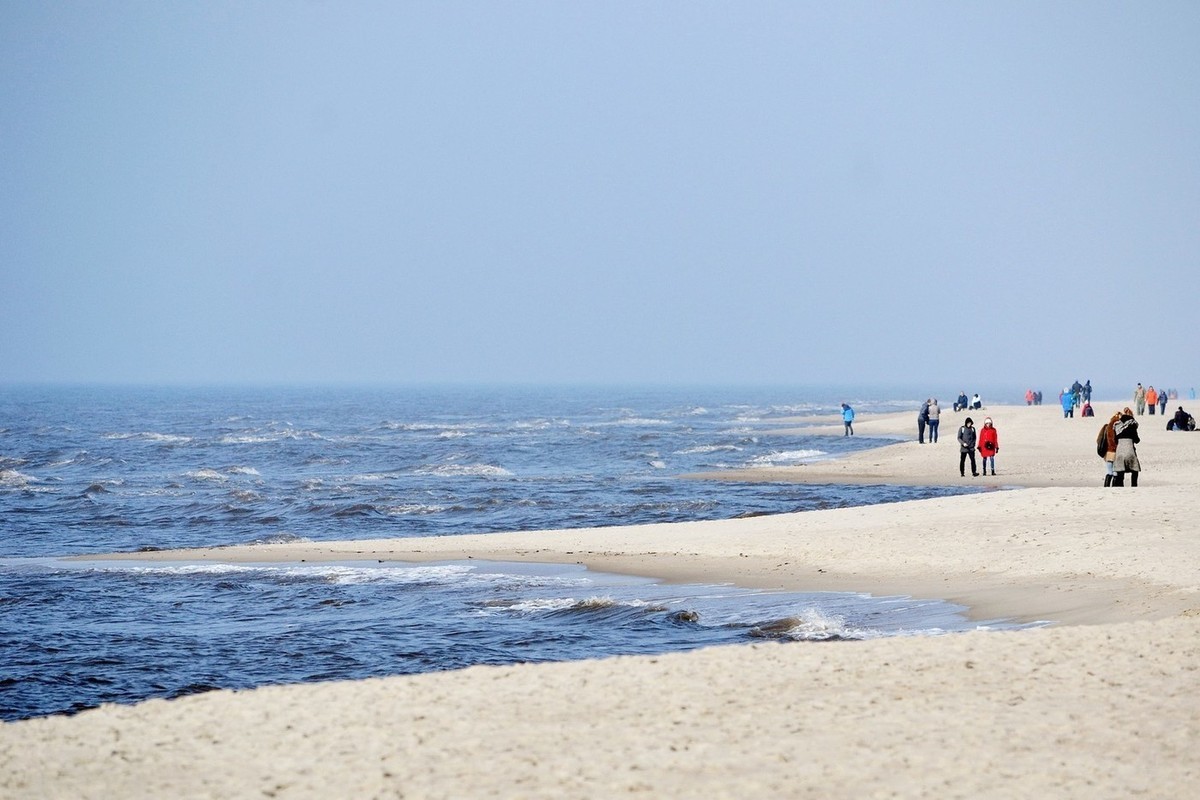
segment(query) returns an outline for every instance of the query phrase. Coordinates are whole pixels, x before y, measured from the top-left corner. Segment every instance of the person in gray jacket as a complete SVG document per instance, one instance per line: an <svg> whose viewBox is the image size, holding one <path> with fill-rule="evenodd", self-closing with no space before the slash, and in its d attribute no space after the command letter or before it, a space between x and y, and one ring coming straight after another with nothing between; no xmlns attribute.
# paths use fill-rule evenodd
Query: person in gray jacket
<svg viewBox="0 0 1200 800"><path fill-rule="evenodd" d="M969 455L972 468L972 475L976 477L979 475L975 456L975 448L977 437L977 433L971 418L967 417L963 425L958 432L958 441L960 445L960 476L965 477L965 462Z"/></svg>
<svg viewBox="0 0 1200 800"><path fill-rule="evenodd" d="M938 431L940 420L940 410L936 398L932 398L929 402L928 411L928 438L931 444L938 442Z"/></svg>

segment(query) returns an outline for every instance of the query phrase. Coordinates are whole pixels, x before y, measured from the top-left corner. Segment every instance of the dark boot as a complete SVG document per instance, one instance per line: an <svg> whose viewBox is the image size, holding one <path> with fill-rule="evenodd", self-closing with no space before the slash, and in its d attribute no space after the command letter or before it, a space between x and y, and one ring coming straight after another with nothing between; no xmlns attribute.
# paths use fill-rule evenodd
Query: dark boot
<svg viewBox="0 0 1200 800"><path fill-rule="evenodd" d="M1138 480L1139 472L1133 471L1131 474L1131 487L1138 487Z"/></svg>
<svg viewBox="0 0 1200 800"><path fill-rule="evenodd" d="M1113 480L1113 475L1106 475L1104 479L1104 487L1111 487Z"/></svg>
<svg viewBox="0 0 1200 800"><path fill-rule="evenodd" d="M1124 487L1124 472L1117 472L1114 476L1112 482L1113 487Z"/></svg>

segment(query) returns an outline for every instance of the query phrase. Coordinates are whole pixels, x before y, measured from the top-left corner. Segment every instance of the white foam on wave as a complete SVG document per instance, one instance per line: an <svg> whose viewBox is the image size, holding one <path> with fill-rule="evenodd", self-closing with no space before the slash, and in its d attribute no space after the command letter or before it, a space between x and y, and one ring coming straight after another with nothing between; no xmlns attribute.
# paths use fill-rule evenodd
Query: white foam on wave
<svg viewBox="0 0 1200 800"><path fill-rule="evenodd" d="M376 583L412 584L447 583L460 582L474 567L463 565L428 565L399 567L394 565L355 566L343 564L285 565L259 564L159 564L151 566L114 562L110 564L89 564L91 571L135 573L141 575L183 576L206 575L238 575L252 578L321 581L328 583L345 585ZM298 541L287 534L287 542Z"/></svg>
<svg viewBox="0 0 1200 800"><path fill-rule="evenodd" d="M101 438L112 440L142 440L160 443L175 444L184 444L193 441L192 437L173 434L166 434L155 432L129 432L125 433L111 433L103 434Z"/></svg>
<svg viewBox="0 0 1200 800"><path fill-rule="evenodd" d="M734 445L705 445L701 446L697 446L677 451L676 453L681 455L702 454L707 454L716 452L733 451L740 451L744 449Z"/></svg>
<svg viewBox="0 0 1200 800"><path fill-rule="evenodd" d="M645 608L652 605L642 600L620 600L606 596L592 596L581 599L573 597L541 598L530 598L515 600L498 600L489 602L482 608L476 611L480 614L514 613L528 615L543 614L575 610L582 611L601 610L611 608Z"/></svg>
<svg viewBox="0 0 1200 800"><path fill-rule="evenodd" d="M514 473L502 467L486 464L446 464L429 467L423 467L416 470L416 474L431 475L442 477L486 477L490 478L513 477Z"/></svg>
<svg viewBox="0 0 1200 800"><path fill-rule="evenodd" d="M184 473L186 476L194 480L218 482L222 482L227 481L227 476L214 469L205 468Z"/></svg>
<svg viewBox="0 0 1200 800"><path fill-rule="evenodd" d="M260 476L260 472L256 469L252 467L240 466L235 466L228 469L227 472L234 475L243 475Z"/></svg>
<svg viewBox="0 0 1200 800"><path fill-rule="evenodd" d="M811 449L779 451L754 457L748 462L748 466L757 467L762 467L801 463L821 458L828 455L826 451Z"/></svg>
<svg viewBox="0 0 1200 800"><path fill-rule="evenodd" d="M31 483L37 482L38 479L13 469L0 469L0 486L19 488L27 487Z"/></svg>
<svg viewBox="0 0 1200 800"><path fill-rule="evenodd" d="M435 514L445 510L445 506L420 504L401 504L384 508L384 512L388 515L393 516L416 515Z"/></svg>

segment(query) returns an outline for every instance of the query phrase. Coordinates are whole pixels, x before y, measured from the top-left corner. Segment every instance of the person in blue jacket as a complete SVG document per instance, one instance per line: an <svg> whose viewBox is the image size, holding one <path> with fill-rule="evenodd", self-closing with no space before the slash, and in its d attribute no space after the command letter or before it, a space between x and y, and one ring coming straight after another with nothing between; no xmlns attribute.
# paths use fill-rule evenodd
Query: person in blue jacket
<svg viewBox="0 0 1200 800"><path fill-rule="evenodd" d="M853 409L847 404L843 402L842 407L842 413L844 424L844 436L850 436L854 435L852 424L855 416Z"/></svg>
<svg viewBox="0 0 1200 800"><path fill-rule="evenodd" d="M1076 402L1076 396L1073 390L1069 387L1064 389L1061 399L1062 408L1064 414L1064 418L1074 417L1074 409Z"/></svg>

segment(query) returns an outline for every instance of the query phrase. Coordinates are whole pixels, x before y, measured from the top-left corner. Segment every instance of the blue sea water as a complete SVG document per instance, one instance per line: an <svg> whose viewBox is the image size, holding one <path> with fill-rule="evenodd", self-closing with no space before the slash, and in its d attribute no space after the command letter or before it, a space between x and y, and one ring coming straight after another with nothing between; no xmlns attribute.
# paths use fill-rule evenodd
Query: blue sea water
<svg viewBox="0 0 1200 800"><path fill-rule="evenodd" d="M855 594L758 592L726 586L678 586L563 567L479 562L399 565L369 563L232 565L61 560L63 556L288 540L341 540L711 519L887 502L960 493L951 489L750 484L682 479L683 474L829 458L887 442L861 437L777 433L780 419L833 414L845 398L862 414L916 408L911 398L847 398L818 390L547 388L215 389L77 387L0 389L0 719L10 720L213 689L410 673L467 666L671 651L765 637L819 641L964 630L977 627L954 605Z"/></svg>

